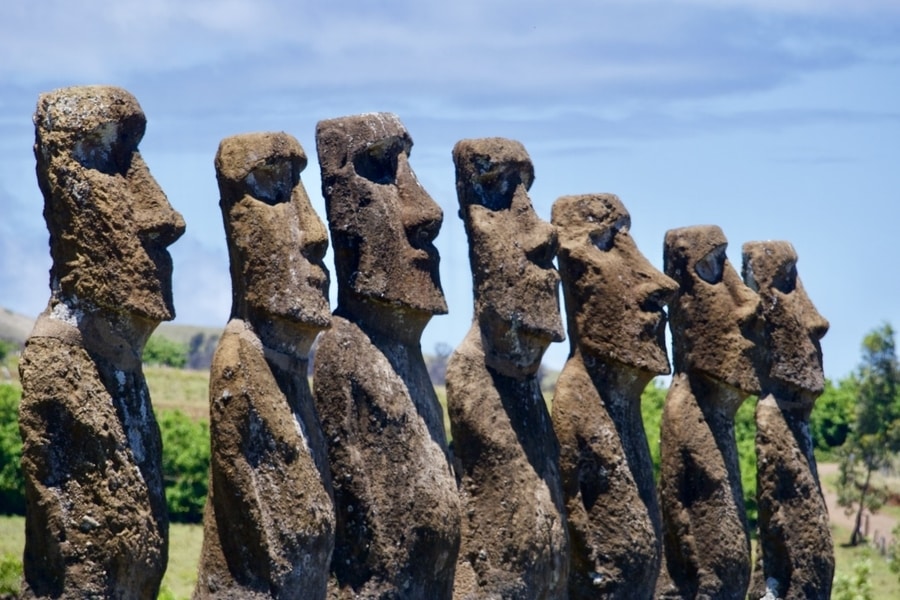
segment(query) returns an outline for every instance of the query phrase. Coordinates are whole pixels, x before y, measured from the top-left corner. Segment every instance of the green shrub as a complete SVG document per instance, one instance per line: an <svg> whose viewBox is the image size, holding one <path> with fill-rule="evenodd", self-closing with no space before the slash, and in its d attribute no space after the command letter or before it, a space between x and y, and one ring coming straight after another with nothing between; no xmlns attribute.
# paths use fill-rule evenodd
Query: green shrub
<svg viewBox="0 0 900 600"><path fill-rule="evenodd" d="M159 418L163 444L163 469L167 507L171 521L193 523L201 521L208 488L208 473L210 458L210 437L208 424L204 422L196 422L179 411L162 412Z"/></svg>
<svg viewBox="0 0 900 600"><path fill-rule="evenodd" d="M858 384L851 376L838 382L836 387L830 380L826 380L825 389L822 395L817 399L810 417L810 430L816 449L824 451L841 446L847 438L856 419L856 400L858 392Z"/></svg>
<svg viewBox="0 0 900 600"><path fill-rule="evenodd" d="M739 462L744 503L750 530L755 530L758 517L758 505L756 496L757 488L757 469L755 439L756 433L755 411L757 403L757 399L754 395L743 402L735 417L735 435Z"/></svg>
<svg viewBox="0 0 900 600"><path fill-rule="evenodd" d="M208 474L210 450L209 429L205 422L195 422L180 412L163 412L159 421L163 442L163 467L166 498L171 520L178 522L197 522L201 520L208 487ZM0 384L0 514L25 515L25 499L24 478L20 468L22 445L18 427L18 410L21 392L17 385Z"/></svg>
<svg viewBox="0 0 900 600"><path fill-rule="evenodd" d="M852 566L853 574L841 573L837 573L834 579L832 595L832 599L837 600L873 600L873 590L871 582L872 562L870 558L865 558L856 562Z"/></svg>
<svg viewBox="0 0 900 600"><path fill-rule="evenodd" d="M668 389L661 384L658 379L654 379L643 391L641 397L641 412L645 431L647 438L654 470L654 478L658 480L660 465L660 433L662 413Z"/></svg>
<svg viewBox="0 0 900 600"><path fill-rule="evenodd" d="M0 514L24 514L25 506L25 499L24 478L20 468L22 449L22 444L18 426L18 409L21 396L21 390L18 386L10 384L0 384Z"/></svg>
<svg viewBox="0 0 900 600"><path fill-rule="evenodd" d="M145 364L152 365L161 365L179 369L185 367L188 359L188 345L179 343L159 335L152 335L145 345L142 357Z"/></svg>

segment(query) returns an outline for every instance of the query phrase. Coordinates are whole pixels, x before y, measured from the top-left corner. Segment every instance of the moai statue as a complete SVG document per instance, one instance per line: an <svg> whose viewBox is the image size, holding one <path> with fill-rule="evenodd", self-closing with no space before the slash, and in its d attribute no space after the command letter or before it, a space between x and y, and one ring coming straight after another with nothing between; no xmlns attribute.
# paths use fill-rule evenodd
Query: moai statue
<svg viewBox="0 0 900 600"><path fill-rule="evenodd" d="M641 392L655 375L670 373L665 344L666 315L662 309L677 289L676 283L653 267L639 250L629 234L630 216L618 197L610 194L559 197L553 207L552 220L560 236L559 265L565 299L571 352L558 380L553 403L553 422L560 444L560 459L571 549L569 598L652 598L660 566L661 548L661 521L651 457L641 415Z"/></svg>
<svg viewBox="0 0 900 600"><path fill-rule="evenodd" d="M759 297L744 284L726 257L727 240L717 226L701 226L670 230L664 240L664 271L681 286L669 307L675 373L666 400L661 423L661 466L659 492L664 524L664 563L657 587L659 598L692 598L745 599L750 578L750 549L734 431L734 414L748 395L760 392L754 367L759 324Z"/></svg>
<svg viewBox="0 0 900 600"><path fill-rule="evenodd" d="M564 340L558 300L559 276L552 262L558 249L555 227L537 217L527 193L534 179L533 165L522 144L512 140L492 138L458 141L453 151L460 212L467 233L474 288L474 321L466 337L450 358L446 374L447 396L455 454L458 459L462 508L462 542L457 568L454 599L484 598L525 599L565 598L569 566L567 535L559 463L559 448L536 374L544 352L551 342Z"/></svg>
<svg viewBox="0 0 900 600"><path fill-rule="evenodd" d="M789 242L768 241L747 243L743 247L743 274L745 283L759 294L765 321L763 344L764 354L759 365L761 393L756 409L757 495L759 510L759 543L751 593L751 598L829 599L834 571L834 552L827 510L821 491L809 428L809 418L815 400L825 388L820 341L827 331L828 323L817 311L808 297L797 274L797 255Z"/></svg>
<svg viewBox="0 0 900 600"><path fill-rule="evenodd" d="M210 483L204 519L204 539L195 598L325 598L334 536L335 520L325 444L307 377L309 350L318 332L328 327L331 319L327 296L329 280L323 259L327 246L327 232L311 205L299 176L307 163L305 152L293 137L284 133L253 133L222 139L215 162L229 255L233 289L231 317L218 344L210 370L210 411L211 451Z"/></svg>
<svg viewBox="0 0 900 600"><path fill-rule="evenodd" d="M27 506L23 596L27 598L156 598L166 566L168 526L161 467L161 438L142 371L142 352L147 339L160 322L174 318L171 283L172 261L166 248L184 232L184 223L153 178L137 149L147 121L136 99L123 89L99 86L66 88L40 95L35 116L37 177L44 199L44 214L50 235L51 269L51 297L28 339L19 367L23 390L19 419Z"/></svg>
<svg viewBox="0 0 900 600"><path fill-rule="evenodd" d="M337 517L336 537L329 595L334 598L379 598L438 599L450 597L459 540L459 503L441 412L419 345L422 331L433 315L448 312L439 277L439 257L433 242L442 224L442 210L419 184L408 162L413 139L396 116L381 112L318 122L316 136L327 214L334 247L338 297L332 328L320 336L314 370L316 402L328 445Z"/></svg>

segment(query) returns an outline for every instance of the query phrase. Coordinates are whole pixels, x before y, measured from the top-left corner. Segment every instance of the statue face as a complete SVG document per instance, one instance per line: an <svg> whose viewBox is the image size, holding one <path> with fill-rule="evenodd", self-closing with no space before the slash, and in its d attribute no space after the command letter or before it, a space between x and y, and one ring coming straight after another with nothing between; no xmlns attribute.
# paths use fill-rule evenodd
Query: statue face
<svg viewBox="0 0 900 600"><path fill-rule="evenodd" d="M560 240L559 260L570 330L573 339L585 353L607 360L615 361L654 374L666 374L670 369L665 344L666 315L663 308L678 288L676 283L653 267L639 250L630 234L630 215L617 197L610 194L560 197L554 205L552 220L559 230Z"/></svg>
<svg viewBox="0 0 900 600"><path fill-rule="evenodd" d="M372 305L395 311L397 307L424 315L443 314L448 312L439 277L439 255L433 243L441 227L443 216L441 208L420 185L409 163L412 139L395 114L380 113L347 117L319 122L316 135L323 189L334 246L340 305L348 296L372 301Z"/></svg>
<svg viewBox="0 0 900 600"><path fill-rule="evenodd" d="M558 247L556 228L539 218L533 209L527 193L533 180L533 168L525 149L518 142L496 138L459 141L453 151L461 216L469 239L470 257L474 280L475 314L484 335L487 350L515 367L526 371L536 369L549 342L564 340L558 300L559 275L552 263Z"/></svg>
<svg viewBox="0 0 900 600"><path fill-rule="evenodd" d="M283 133L257 133L234 136L222 141L215 161L230 254L236 312L240 317L283 321L317 331L330 326L330 311L328 301L329 276L323 261L328 242L325 227L313 209L299 176L308 161L303 149L293 137Z"/></svg>
<svg viewBox="0 0 900 600"><path fill-rule="evenodd" d="M666 233L664 257L666 273L679 284L679 290L670 306L670 319L672 331L676 370L688 372L694 371L747 393L759 393L759 382L754 368L756 344L760 341L761 325L759 297L744 284L726 257L727 241L719 228L714 226L699 226L673 230Z"/></svg>
<svg viewBox="0 0 900 600"><path fill-rule="evenodd" d="M56 296L76 303L83 302L117 313L125 312L153 321L169 320L174 317L171 280L173 263L166 248L185 232L183 218L171 206L137 150L145 128L145 118L136 100L123 89L97 86L68 88L42 95L35 115L36 133L35 152L38 164L38 180L45 198L45 216L51 236L51 251L54 260L51 285Z"/></svg>
<svg viewBox="0 0 900 600"><path fill-rule="evenodd" d="M809 298L797 274L797 255L790 243L775 241L746 243L743 247L743 277L748 286L759 294L765 319L765 356L762 361L764 376L774 386L784 386L797 391L804 391L819 395L824 389L824 378L820 340L828 330L829 324L818 312Z"/></svg>

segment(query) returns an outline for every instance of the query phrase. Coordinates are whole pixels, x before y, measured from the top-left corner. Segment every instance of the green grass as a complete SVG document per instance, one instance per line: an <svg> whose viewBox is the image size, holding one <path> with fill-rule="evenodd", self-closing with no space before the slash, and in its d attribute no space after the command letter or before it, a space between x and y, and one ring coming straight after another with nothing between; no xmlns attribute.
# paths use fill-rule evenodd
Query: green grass
<svg viewBox="0 0 900 600"><path fill-rule="evenodd" d="M158 413L162 411L178 410L195 420L208 420L209 413L208 394L209 371L201 371L174 369L166 367L153 367L145 366L144 372L154 410Z"/></svg>
<svg viewBox="0 0 900 600"><path fill-rule="evenodd" d="M202 545L203 533L203 525L170 524L170 533L169 560L167 570L163 580L163 588L171 591L175 598L190 598L196 581L198 564Z"/></svg>
<svg viewBox="0 0 900 600"><path fill-rule="evenodd" d="M850 539L850 530L840 526L832 524L831 528L832 536L835 541L835 550L836 576L842 573L848 575L852 573L854 564L867 558L871 560L872 568L870 579L872 585L874 598L900 598L900 575L891 572L888 565L888 561L872 548L866 545L860 545L853 548L840 541Z"/></svg>

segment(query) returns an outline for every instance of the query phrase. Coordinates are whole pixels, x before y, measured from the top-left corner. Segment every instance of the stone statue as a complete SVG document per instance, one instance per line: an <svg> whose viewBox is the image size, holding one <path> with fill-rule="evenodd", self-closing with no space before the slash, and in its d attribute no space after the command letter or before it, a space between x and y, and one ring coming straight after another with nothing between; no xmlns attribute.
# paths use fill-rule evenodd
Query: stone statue
<svg viewBox="0 0 900 600"><path fill-rule="evenodd" d="M834 571L834 552L827 510L821 491L809 428L809 418L815 399L825 390L820 341L828 329L828 323L817 311L808 297L797 274L797 255L789 242L749 242L743 246L743 274L746 284L759 294L765 321L763 349L765 354L759 364L761 393L756 409L757 495L759 510L759 539L757 568L751 588L751 596L787 599L829 599Z"/></svg>
<svg viewBox="0 0 900 600"><path fill-rule="evenodd" d="M534 177L533 165L522 144L511 140L493 138L459 141L453 150L460 212L468 237L474 288L474 322L462 343L450 357L446 376L448 405L456 455L459 461L462 510L462 539L453 598L549 599L566 597L569 557L559 462L559 448L536 374L548 344L564 339L558 301L559 276L552 262L558 248L555 227L537 217L527 194Z"/></svg>
<svg viewBox="0 0 900 600"><path fill-rule="evenodd" d="M230 262L233 292L231 317L218 344L210 372L210 412L211 452L210 483L204 519L204 539L195 598L325 598L334 537L335 520L325 445L307 377L309 350L318 332L330 326L331 319L327 296L329 280L323 259L327 246L327 232L311 205L299 175L308 162L304 151L293 137L284 133L253 133L222 139L215 162Z"/></svg>
<svg viewBox="0 0 900 600"><path fill-rule="evenodd" d="M631 217L617 196L609 194L559 197L553 207L552 221L560 235L559 263L566 306L571 353L558 379L553 405L553 422L560 444L560 458L571 548L569 598L652 598L660 566L661 548L661 517L657 500L653 466L641 416L641 392L654 376L670 372L665 345L665 305L678 286L649 263L629 235Z"/></svg>
<svg viewBox="0 0 900 600"><path fill-rule="evenodd" d="M408 161L413 139L396 116L381 112L318 122L316 136L327 214L334 247L338 297L332 328L320 337L315 364L315 396L328 447L337 516L336 537L329 594L334 598L450 598L459 542L459 503L440 406L427 372L420 345L421 333L433 315L448 312L439 279L439 257L433 242L443 221L442 211L417 181Z"/></svg>
<svg viewBox="0 0 900 600"><path fill-rule="evenodd" d="M22 465L25 478L27 507L23 597L30 598L156 598L167 563L168 522L161 470L161 440L142 370L142 351L147 340L160 321L174 318L171 283L172 261L166 248L184 232L184 223L152 177L138 150L147 121L136 99L122 88L99 87L71 87L40 95L35 114L37 177L44 199L44 214L50 235L50 301L33 329L19 365L23 391L19 424L23 440Z"/></svg>
<svg viewBox="0 0 900 600"><path fill-rule="evenodd" d="M659 598L696 598L745 599L750 573L750 549L734 431L734 414L749 394L759 393L759 384L754 368L760 323L758 295L744 285L726 257L727 241L718 226L700 226L671 230L666 234L664 248L665 272L681 286L669 309L675 374L666 399L661 426L661 464L659 493L664 523L664 565L657 588Z"/></svg>

